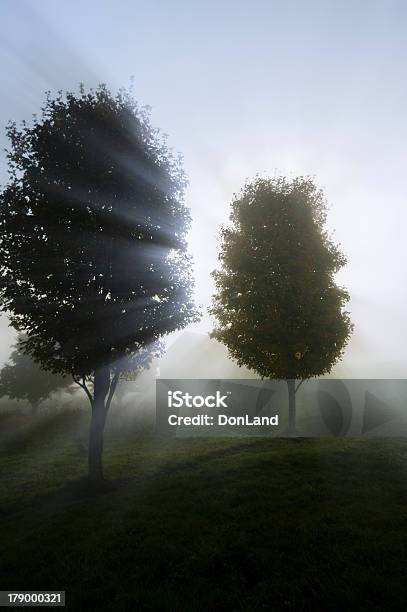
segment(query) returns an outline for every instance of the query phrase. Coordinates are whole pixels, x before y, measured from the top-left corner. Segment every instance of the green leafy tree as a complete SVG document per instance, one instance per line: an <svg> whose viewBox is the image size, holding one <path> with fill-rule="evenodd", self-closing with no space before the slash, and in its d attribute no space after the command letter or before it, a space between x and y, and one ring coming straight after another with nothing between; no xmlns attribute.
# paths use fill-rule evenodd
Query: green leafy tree
<svg viewBox="0 0 407 612"><path fill-rule="evenodd" d="M31 407L33 415L36 415L40 404L54 392L69 387L72 383L72 378L53 373L45 370L28 355L23 352L22 347L24 340L24 336L20 335L14 348L10 356L9 363L6 363L0 372L0 395L5 395L12 399L23 400L28 401Z"/></svg>
<svg viewBox="0 0 407 612"><path fill-rule="evenodd" d="M108 410L119 378L148 367L153 357L162 351L161 338L168 333L181 328L198 317L192 299L191 259L187 252L186 235L190 222L190 214L184 203L185 176L181 158L173 155L160 131L150 126L149 108L137 106L130 91L122 90L114 95L103 85L87 92L82 85L78 94L60 92L54 99L48 94L40 117L18 128L13 122L7 128L11 144L8 154L10 178L0 197L1 261L0 301L13 326L27 334L23 349L45 368L57 373L70 373L87 394L92 407L89 446L89 478L96 483L103 479L102 463L103 431Z"/></svg>
<svg viewBox="0 0 407 612"><path fill-rule="evenodd" d="M220 270L214 272L216 290L211 311L218 321L212 335L226 345L232 358L241 366L245 366L257 372L261 377L287 380L289 400L289 434L295 434L295 393L304 379L328 373L341 356L352 331L349 315L344 309L349 297L345 290L335 284L334 275L346 262L345 257L332 241L324 227L326 219L326 205L323 194L309 177L298 177L291 181L283 177L269 179L257 178L251 182L247 182L239 194L234 196L230 218L232 226L221 228Z"/></svg>

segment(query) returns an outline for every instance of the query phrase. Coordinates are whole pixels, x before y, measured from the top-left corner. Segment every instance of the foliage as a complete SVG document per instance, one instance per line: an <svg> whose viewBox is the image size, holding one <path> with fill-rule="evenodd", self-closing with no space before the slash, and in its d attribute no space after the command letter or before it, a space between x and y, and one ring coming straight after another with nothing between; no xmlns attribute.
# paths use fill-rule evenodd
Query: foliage
<svg viewBox="0 0 407 612"><path fill-rule="evenodd" d="M24 337L20 335L14 349L11 353L9 363L5 364L0 373L0 395L7 395L10 399L26 400L34 407L46 399L54 392L72 384L70 377L65 377L59 374L54 374L43 369L28 355L23 352L21 348Z"/></svg>
<svg viewBox="0 0 407 612"><path fill-rule="evenodd" d="M298 177L291 181L283 177L268 179L258 178L246 184L232 201L231 226L221 229L221 270L214 272L216 291L211 312L218 322L212 335L227 346L230 354L238 363L256 371L261 377L287 379L303 379L329 372L333 365L341 356L352 330L349 314L343 309L350 296L345 290L335 284L334 275L346 262L344 255L332 241L324 227L326 219L326 205L323 194L309 177Z"/></svg>
<svg viewBox="0 0 407 612"><path fill-rule="evenodd" d="M183 200L186 178L182 168L182 160L171 153L159 131L150 125L148 108L140 108L133 99L130 91L121 91L115 96L102 84L95 90L86 91L82 86L78 95L60 92L54 100L48 93L40 118L34 117L31 127L24 122L20 130L13 122L7 128L12 147L8 153L10 181L3 191L0 202L1 258L0 295L2 310L9 312L12 326L27 333L23 349L48 369L61 373L69 372L84 380L99 368L107 365L117 372L145 367L162 349L158 340L165 334L183 327L197 317L192 300L191 260L186 249L186 234L191 219Z"/></svg>

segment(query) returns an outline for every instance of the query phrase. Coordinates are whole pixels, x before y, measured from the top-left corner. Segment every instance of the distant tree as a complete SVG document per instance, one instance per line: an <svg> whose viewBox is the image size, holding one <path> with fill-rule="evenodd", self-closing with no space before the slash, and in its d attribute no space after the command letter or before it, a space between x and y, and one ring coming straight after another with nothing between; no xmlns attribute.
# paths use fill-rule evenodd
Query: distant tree
<svg viewBox="0 0 407 612"><path fill-rule="evenodd" d="M102 462L103 432L107 414L119 377L144 368L162 351L160 337L186 325L198 317L192 299L191 259L187 252L186 235L191 217L183 199L186 182L181 159L172 154L160 132L150 125L148 108L138 106L129 90L114 95L102 84L95 90L85 91L82 85L78 94L60 92L53 100L48 93L40 118L34 117L31 125L23 123L19 130L13 122L7 127L11 146L8 154L10 178L0 197L1 261L0 302L3 310L8 312L12 326L28 335L23 350L40 362L43 367L57 373L70 373L87 394L92 407L89 447L89 478L96 483L103 479Z"/></svg>
<svg viewBox="0 0 407 612"><path fill-rule="evenodd" d="M28 355L23 352L21 345L25 338L20 335L10 357L9 363L5 364L0 372L0 395L7 395L10 399L24 400L28 401L31 407L33 415L36 415L40 404L54 392L67 387L72 384L72 379L64 376L47 371L42 368Z"/></svg>
<svg viewBox="0 0 407 612"><path fill-rule="evenodd" d="M298 177L291 181L283 177L268 179L258 178L246 184L232 202L231 226L221 229L220 271L214 272L216 290L211 311L218 322L212 335L226 345L232 358L239 364L256 371L261 377L287 380L289 399L289 435L295 434L295 394L302 380L327 373L341 356L353 329L348 313L343 309L349 298L347 291L335 284L334 275L346 262L345 257L333 243L324 227L326 219L326 205L322 191L317 188L310 177Z"/></svg>

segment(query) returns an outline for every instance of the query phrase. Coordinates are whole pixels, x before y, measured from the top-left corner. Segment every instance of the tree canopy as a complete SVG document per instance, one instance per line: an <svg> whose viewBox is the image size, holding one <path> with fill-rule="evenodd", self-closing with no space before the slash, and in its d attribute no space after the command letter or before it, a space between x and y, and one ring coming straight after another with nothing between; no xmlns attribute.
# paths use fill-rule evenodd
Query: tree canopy
<svg viewBox="0 0 407 612"><path fill-rule="evenodd" d="M10 399L27 400L35 411L40 403L46 399L54 392L67 387L72 383L72 379L58 374L54 374L41 368L29 355L25 354L21 348L21 344L24 340L24 337L20 335L14 348L10 356L9 363L5 364L0 372L0 395L7 395Z"/></svg>
<svg viewBox="0 0 407 612"><path fill-rule="evenodd" d="M304 379L329 372L336 361L341 357L352 330L349 314L344 308L350 296L345 289L336 285L334 275L346 262L345 257L333 242L324 228L327 208L323 193L308 176L289 180L283 177L257 179L247 182L239 194L235 195L231 205L230 226L221 229L220 270L214 272L216 291L211 312L217 318L213 336L226 345L232 358L266 378L291 379Z"/></svg>
<svg viewBox="0 0 407 612"><path fill-rule="evenodd" d="M40 118L34 118L32 125L25 124L19 129L13 122L7 127L11 145L8 155L11 179L1 195L0 208L1 303L15 328L27 332L25 350L55 372L71 372L79 376L88 375L102 365L111 364L130 369L133 355L140 363L140 353L166 333L181 328L196 316L192 298L191 260L186 250L186 234L191 219L183 200L186 179L180 158L173 155L158 131L150 125L148 109L139 107L127 90L113 96L103 84L96 91L62 94L53 99L48 95Z"/></svg>

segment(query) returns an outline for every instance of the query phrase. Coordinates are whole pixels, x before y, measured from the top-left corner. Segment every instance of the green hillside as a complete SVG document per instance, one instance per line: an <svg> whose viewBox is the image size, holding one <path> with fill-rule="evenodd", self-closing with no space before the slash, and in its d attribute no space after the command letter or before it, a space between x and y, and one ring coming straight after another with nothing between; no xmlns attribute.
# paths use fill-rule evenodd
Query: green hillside
<svg viewBox="0 0 407 612"><path fill-rule="evenodd" d="M73 610L323 610L405 610L407 605L407 439L325 439L273 440L242 438L228 439L161 440L149 435L109 431L105 444L105 463L111 486L101 493L88 493L81 479L86 467L85 416L78 411L40 418L35 425L21 416L1 420L2 435L0 469L1 501L1 589L66 590L67 608Z"/></svg>

